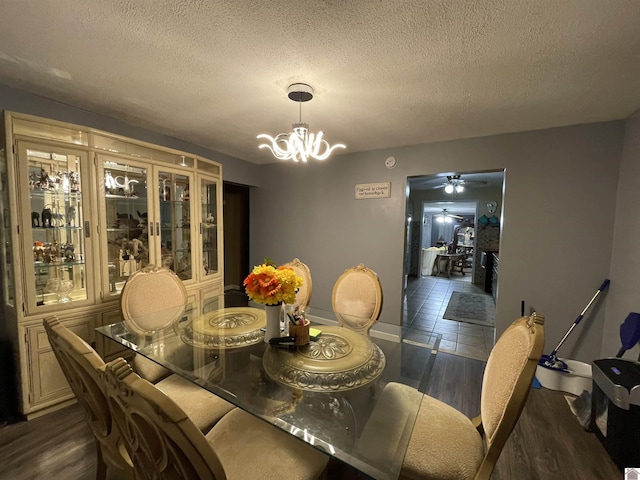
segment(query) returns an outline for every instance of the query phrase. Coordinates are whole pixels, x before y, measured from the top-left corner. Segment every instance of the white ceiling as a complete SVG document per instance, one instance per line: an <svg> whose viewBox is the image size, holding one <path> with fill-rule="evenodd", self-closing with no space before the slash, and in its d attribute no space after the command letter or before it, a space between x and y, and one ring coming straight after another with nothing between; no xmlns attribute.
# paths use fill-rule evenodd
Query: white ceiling
<svg viewBox="0 0 640 480"><path fill-rule="evenodd" d="M477 206L476 202L448 201L435 201L433 202L428 202L423 204L423 211L425 215L430 215L441 214L444 209L446 209L448 213L455 215L476 215Z"/></svg>
<svg viewBox="0 0 640 480"><path fill-rule="evenodd" d="M298 118L298 105L285 97L288 84L302 81L315 87L316 97L302 107L302 117L313 131L323 129L329 143L344 142L349 153L442 140L471 137L625 118L640 108L640 2L636 0L431 0L325 0L241 1L219 0L3 0L0 4L0 83L113 117L259 164L275 161L266 150L258 150L257 133L285 133Z"/></svg>

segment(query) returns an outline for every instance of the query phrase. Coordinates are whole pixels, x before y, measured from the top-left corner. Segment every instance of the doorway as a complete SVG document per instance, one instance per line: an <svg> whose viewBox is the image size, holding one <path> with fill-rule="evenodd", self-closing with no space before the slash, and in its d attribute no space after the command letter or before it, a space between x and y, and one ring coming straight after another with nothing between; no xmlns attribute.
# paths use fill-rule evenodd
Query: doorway
<svg viewBox="0 0 640 480"><path fill-rule="evenodd" d="M498 250L504 171L488 172L448 173L408 178L408 187L407 211L412 208L413 235L407 235L412 241L405 244L405 262L413 268L407 269L408 277L405 293L402 324L408 335L421 331L440 333L442 337L440 350L465 357L486 360L493 345L495 333L495 303L491 293L484 291L484 270L481 265L482 252L486 250ZM463 224L468 238L463 241L471 254L465 276L457 271L449 276L441 274L434 275L433 265L422 265L423 249L433 249L444 244L448 250L455 248L457 253L461 250L454 244L454 237L459 239L462 229L455 227ZM452 319L451 311L447 312L450 302L453 307L456 297L471 297L479 302L477 318L490 318L492 322L474 322L475 318L468 320ZM445 210L452 215L452 227L448 229L435 226L436 216ZM449 193L444 189L451 179L464 180L464 187ZM490 218L494 227L489 227L487 222ZM410 262L406 262L406 254L412 257ZM456 211L456 205L460 205L460 211ZM499 207L490 209L494 203ZM437 229L438 235L432 235Z"/></svg>
<svg viewBox="0 0 640 480"><path fill-rule="evenodd" d="M224 238L224 282L225 290L241 290L244 279L249 271L249 257L250 187L223 181L223 206Z"/></svg>

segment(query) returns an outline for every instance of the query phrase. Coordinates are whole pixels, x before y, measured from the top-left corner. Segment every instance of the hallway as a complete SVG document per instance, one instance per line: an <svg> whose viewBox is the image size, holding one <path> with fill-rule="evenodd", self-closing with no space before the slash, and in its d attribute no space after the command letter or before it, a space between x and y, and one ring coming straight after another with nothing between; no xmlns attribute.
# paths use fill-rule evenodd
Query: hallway
<svg viewBox="0 0 640 480"><path fill-rule="evenodd" d="M487 295L482 288L471 283L471 274L464 277L456 277L451 279L430 276L418 278L409 277L403 311L403 327L408 327L408 332L416 331L440 333L442 337L438 350L464 357L486 361L494 342L494 328L445 319L443 317L452 293L456 291Z"/></svg>

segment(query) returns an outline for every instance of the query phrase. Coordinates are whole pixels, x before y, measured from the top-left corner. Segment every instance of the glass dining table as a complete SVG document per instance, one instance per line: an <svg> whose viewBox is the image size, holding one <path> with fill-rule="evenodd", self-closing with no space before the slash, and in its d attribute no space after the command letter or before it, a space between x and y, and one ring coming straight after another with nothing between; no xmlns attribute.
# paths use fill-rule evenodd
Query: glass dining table
<svg viewBox="0 0 640 480"><path fill-rule="evenodd" d="M264 341L265 311L260 305L225 306L224 295L188 304L168 313L177 320L152 333L140 327L150 325L151 318L138 318L97 328L97 332L130 349L307 443L368 476L378 479L393 479L398 477L409 440L440 340L440 335L425 333L405 340L389 334L384 338L364 336L349 329L335 325L335 313L310 308L306 314L315 329L308 345L296 346L287 341L285 329L283 343L272 345ZM404 403L403 425L395 425L397 431L402 432L388 449L389 453L383 460L377 455L370 455L365 446L389 442L384 433L374 428L364 429L386 383L394 381L415 387L415 393ZM162 312L156 311L148 315L162 317Z"/></svg>

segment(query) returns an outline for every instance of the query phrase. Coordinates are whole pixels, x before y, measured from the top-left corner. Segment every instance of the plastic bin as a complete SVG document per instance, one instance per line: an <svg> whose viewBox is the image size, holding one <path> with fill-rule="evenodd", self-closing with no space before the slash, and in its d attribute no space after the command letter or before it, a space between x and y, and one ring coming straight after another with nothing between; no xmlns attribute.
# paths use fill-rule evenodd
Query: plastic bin
<svg viewBox="0 0 640 480"><path fill-rule="evenodd" d="M586 363L568 359L559 359L566 363L570 373L546 368L539 365L536 372L536 377L543 387L548 389L566 392L578 396L585 390L591 393L592 389L592 366Z"/></svg>

